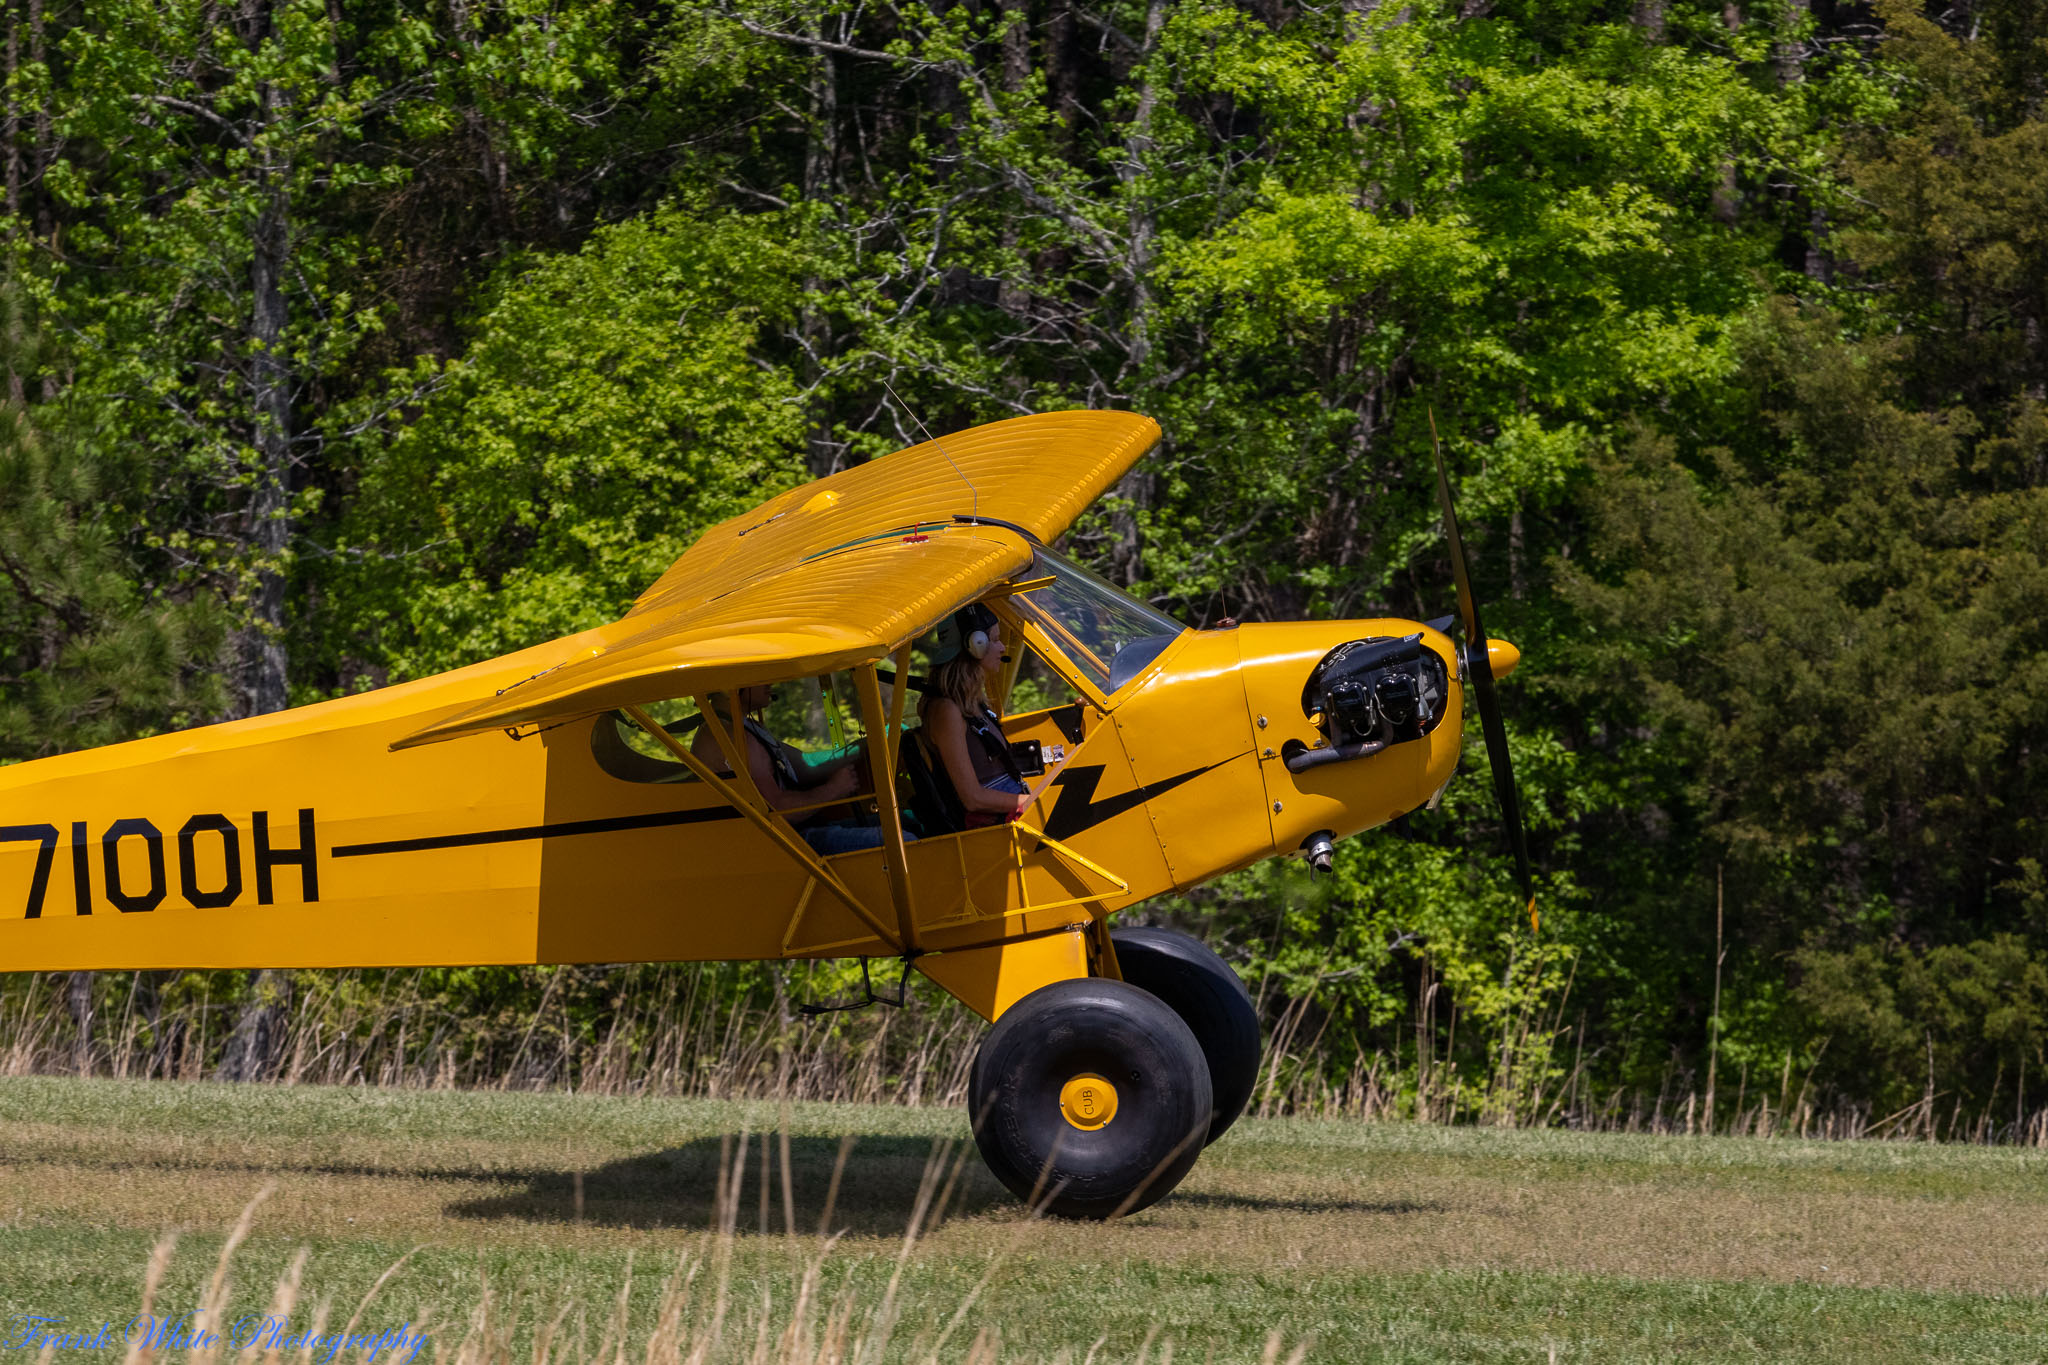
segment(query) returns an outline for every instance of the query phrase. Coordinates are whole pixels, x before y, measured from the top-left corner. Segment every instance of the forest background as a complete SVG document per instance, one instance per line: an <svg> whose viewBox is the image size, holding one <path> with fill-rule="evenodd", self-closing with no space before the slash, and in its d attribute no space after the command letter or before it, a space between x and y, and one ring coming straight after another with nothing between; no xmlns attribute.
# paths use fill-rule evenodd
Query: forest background
<svg viewBox="0 0 2048 1365"><path fill-rule="evenodd" d="M1430 484L1428 414L1443 430L1491 627L1527 651L1505 697L1542 886L1542 934L1530 934L1484 777L1455 782L1444 805L1343 845L1331 880L1268 864L1153 912L1209 934L1261 994L1295 1097L1371 1091L1396 1113L1592 1121L1686 1095L1708 1115L1799 1101L1988 1136L2018 1133L2048 1098L2048 336L2048 10L2027 0L1920 7L1811 0L709 0L5 0L4 410L0 410L0 754L16 760L320 699L436 671L611 619L704 527L780 488L915 441L911 410L934 430L1073 405L1154 414L1165 444L1069 537L1074 553L1184 620L1445 614L1454 602ZM251 1078L279 1074L293 1009L387 1032L396 991L433 1026L384 1038L382 1074L577 1084L575 1038L659 1052L661 968L324 974L163 973L0 979L13 1037L56 1019L70 1065ZM789 1024L790 981L759 966L697 974L688 991L810 1031L803 1047L886 1053L871 1023Z"/></svg>

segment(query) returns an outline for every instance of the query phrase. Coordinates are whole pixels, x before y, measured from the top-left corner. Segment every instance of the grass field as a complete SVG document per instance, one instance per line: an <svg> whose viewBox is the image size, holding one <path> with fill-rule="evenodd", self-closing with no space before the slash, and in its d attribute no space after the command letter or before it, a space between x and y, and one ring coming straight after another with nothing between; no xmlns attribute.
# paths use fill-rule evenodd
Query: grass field
<svg viewBox="0 0 2048 1365"><path fill-rule="evenodd" d="M1784 1360L2048 1360L2048 1151L1576 1134L1405 1125L1243 1122L1209 1152L1178 1194L1110 1227L1030 1221L968 1154L945 1211L904 1260L892 1357L910 1359L976 1294L941 1355L959 1359L977 1330L999 1335L1004 1359L1133 1360L1155 1328L1182 1360L1259 1360L1274 1330L1315 1361ZM842 1139L853 1136L832 1221L845 1234L822 1262L823 1295L863 1313L885 1293L934 1143L967 1137L959 1111L800 1105L787 1111L793 1219L784 1212L777 1105L10 1078L0 1082L0 1324L28 1312L89 1325L134 1314L151 1249L163 1229L184 1228L158 1307L192 1305L229 1226L260 1187L275 1183L235 1261L236 1303L260 1312L296 1249L308 1248L305 1303L330 1296L344 1318L387 1267L412 1252L362 1318L367 1327L425 1322L441 1350L458 1340L487 1289L516 1361L530 1361L532 1332L567 1308L564 1331L595 1339L619 1300L640 1341L658 1318L662 1279L686 1256L708 1266L720 1151L752 1133L730 1262L735 1303L756 1316L788 1303L809 1260ZM771 1159L765 1218L759 1182L762 1133Z"/></svg>

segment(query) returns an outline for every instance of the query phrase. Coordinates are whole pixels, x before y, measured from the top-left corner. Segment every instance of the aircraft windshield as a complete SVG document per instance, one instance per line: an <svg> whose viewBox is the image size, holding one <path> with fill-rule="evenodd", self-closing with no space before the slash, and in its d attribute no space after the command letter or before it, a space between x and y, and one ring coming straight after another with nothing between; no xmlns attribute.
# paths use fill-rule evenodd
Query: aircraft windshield
<svg viewBox="0 0 2048 1365"><path fill-rule="evenodd" d="M1011 599L1019 610L1042 626L1054 644L1105 693L1114 692L1141 672L1187 627L1130 597L1091 572L1049 551L1039 550L1034 566L1024 577L1051 581Z"/></svg>

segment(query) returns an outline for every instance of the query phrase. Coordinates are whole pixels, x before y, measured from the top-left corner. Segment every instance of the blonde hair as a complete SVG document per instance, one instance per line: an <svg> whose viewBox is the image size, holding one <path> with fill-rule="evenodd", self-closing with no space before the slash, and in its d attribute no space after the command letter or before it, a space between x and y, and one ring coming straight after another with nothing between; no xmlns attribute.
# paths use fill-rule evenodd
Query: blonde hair
<svg viewBox="0 0 2048 1365"><path fill-rule="evenodd" d="M986 691L983 662L964 652L936 667L931 675L932 697L942 697L955 703L964 715L970 713L976 703L986 700Z"/></svg>

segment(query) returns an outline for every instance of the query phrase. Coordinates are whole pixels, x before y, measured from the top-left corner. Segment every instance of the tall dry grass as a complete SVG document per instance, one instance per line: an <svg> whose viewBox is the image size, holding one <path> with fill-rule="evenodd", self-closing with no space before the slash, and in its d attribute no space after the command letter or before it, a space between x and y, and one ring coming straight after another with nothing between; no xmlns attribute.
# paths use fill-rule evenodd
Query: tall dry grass
<svg viewBox="0 0 2048 1365"><path fill-rule="evenodd" d="M264 1079L278 1083L441 1089L565 1090L584 1093L960 1106L984 1024L948 998L806 1019L797 1014L788 982L772 971L757 990L736 989L737 968L714 963L615 968L522 969L531 1008L482 1008L427 985L427 972L301 972L279 1008ZM1780 1074L1758 1079L1741 1070L1733 1096L1673 1062L1656 1088L1599 1085L1563 1016L1564 991L1534 994L1483 1041L1484 1065L1474 1068L1456 1054L1458 1019L1429 987L1419 996L1413 1049L1340 1052L1327 1038L1331 1015L1316 1008L1314 991L1259 1002L1268 1021L1265 1061L1249 1107L1253 1115L1733 1136L1946 1141L2048 1147L2048 1106L1972 1107L1930 1082L1919 1101L1891 1114L1816 1092L1811 1073L1799 1074L1788 1057ZM250 1002L240 973L19 974L0 982L0 1075L55 1074L195 1080L215 1075L227 1036Z"/></svg>
<svg viewBox="0 0 2048 1365"><path fill-rule="evenodd" d="M581 1093L935 1104L961 1104L982 1023L950 1000L903 1010L880 1007L808 1020L799 1015L779 975L757 992L734 987L735 969L718 964L662 964L627 968L512 969L501 973L524 980L531 1006L482 1003L431 983L428 971L297 972L268 1037L264 1080L287 1084L365 1085L427 1089L571 1090ZM0 980L0 1075L54 1074L193 1080L215 1076L230 1032L254 1003L240 973L29 973Z"/></svg>
<svg viewBox="0 0 2048 1365"><path fill-rule="evenodd" d="M1812 1068L1800 1075L1788 1053L1779 1075L1755 1080L1745 1066L1733 1096L1674 1061L1667 1065L1658 1089L1598 1085L1578 1040L1579 1030L1564 1023L1572 979L1568 975L1555 991L1531 990L1483 1041L1485 1064L1475 1072L1455 1055L1457 1014L1441 1009L1437 985L1426 982L1417 1000L1414 1049L1405 1054L1355 1048L1347 1055L1334 1055L1324 1036L1332 1017L1316 1007L1312 989L1261 1011L1270 1019L1262 1071L1247 1111L1257 1116L1482 1124L1506 1127L1565 1127L1586 1131L1833 1140L1913 1140L2048 1147L2048 1106L2028 1108L2023 1090L2015 1092L2011 1108L1972 1105L1939 1089L1932 1074L1919 1101L1886 1115L1850 1099L1816 1094Z"/></svg>
<svg viewBox="0 0 2048 1365"><path fill-rule="evenodd" d="M484 1278L468 1308L444 1322L392 1308L407 1257L389 1266L344 1318L304 1280L309 1251L300 1248L277 1280L262 1316L234 1308L233 1264L273 1186L258 1191L230 1231L195 1305L188 1313L162 1303L164 1279L177 1248L175 1233L159 1239L147 1264L136 1321L178 1323L176 1332L130 1331L123 1365L148 1365L182 1354L186 1365L331 1365L425 1361L433 1365L878 1365L885 1360L934 1365L943 1360L988 1365L1024 1359L1005 1350L999 1330L974 1316L1023 1235L989 1256L976 1283L954 1303L909 1311L904 1281L920 1241L945 1219L968 1149L942 1140L932 1150L886 1281L878 1294L854 1277L836 1274L831 1198L815 1233L795 1228L786 1202L784 1242L796 1288L778 1300L768 1280L742 1282L733 1273L749 1144L744 1133L721 1164L712 1226L663 1273L651 1317L631 1313L634 1286L631 1262L611 1302L516 1300ZM1105 1339L1057 1351L1053 1365L1107 1365L1120 1358L1141 1365L1172 1365L1173 1342L1148 1336L1132 1357L1105 1353ZM1265 1339L1260 1365L1282 1365L1283 1335L1277 1328ZM1302 1365L1311 1342L1300 1342L1285 1358L1285 1365ZM47 1344L36 1356L37 1365L53 1365L55 1349Z"/></svg>

